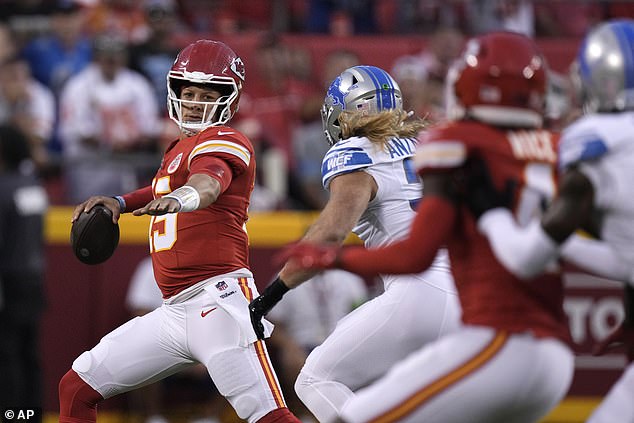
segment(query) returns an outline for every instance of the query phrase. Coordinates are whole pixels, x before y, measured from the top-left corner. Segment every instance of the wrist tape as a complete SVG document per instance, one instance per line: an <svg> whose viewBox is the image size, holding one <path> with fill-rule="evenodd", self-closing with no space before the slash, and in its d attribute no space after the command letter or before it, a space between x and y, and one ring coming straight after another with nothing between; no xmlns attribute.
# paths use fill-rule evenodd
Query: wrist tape
<svg viewBox="0 0 634 423"><path fill-rule="evenodd" d="M179 202L180 207L178 212L190 212L195 210L199 208L200 202L200 196L197 190L191 186L185 185L164 196L164 198L169 198L174 199Z"/></svg>

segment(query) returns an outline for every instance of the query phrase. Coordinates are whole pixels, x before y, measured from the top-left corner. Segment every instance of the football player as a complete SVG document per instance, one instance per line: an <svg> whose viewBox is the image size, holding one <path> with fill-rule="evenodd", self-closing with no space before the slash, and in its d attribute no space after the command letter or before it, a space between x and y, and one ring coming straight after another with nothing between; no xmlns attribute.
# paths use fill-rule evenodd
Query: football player
<svg viewBox="0 0 634 423"><path fill-rule="evenodd" d="M135 216L151 214L149 241L154 274L164 299L163 305L154 311L130 321L108 334L92 349L81 354L59 383L60 422L96 422L96 406L104 399L154 382L196 363L205 365L216 386L232 405L238 416L250 422L300 422L287 408L264 343L257 338L249 319L248 304L258 294L248 263L248 238L244 229L249 201L255 178L255 160L252 144L242 133L226 125L237 110L245 75L244 63L228 46L218 41L199 40L181 50L167 76L169 116L180 126L181 136L167 148L160 167L150 186L115 198L100 196L92 197L75 208L73 218L101 203L111 210L115 222L123 212L132 212ZM270 324L266 323L266 334L270 334Z"/></svg>
<svg viewBox="0 0 634 423"><path fill-rule="evenodd" d="M587 34L578 53L576 78L585 114L563 131L559 149L560 182L557 197L540 221L536 219L524 228L519 226L507 208L495 208L483 214L478 223L479 230L488 236L495 254L508 270L521 277L527 279L548 269L556 258L560 256L593 273L627 282L625 290L626 317L622 325L602 344L607 348L613 342L626 343L628 361L634 361L634 319L632 306L634 301L634 248L634 143L634 24L633 20L616 20L603 23ZM634 365L629 365L622 377L608 394L604 401L589 419L590 423L627 422L634 421L634 410L631 399L634 395ZM573 234L580 227L597 236L599 240L582 238ZM493 200L485 209L495 205ZM492 191L480 197L487 198Z"/></svg>
<svg viewBox="0 0 634 423"><path fill-rule="evenodd" d="M483 166L489 169L494 184L499 187L509 180L516 180L520 194L514 200L515 219L526 222L555 193L555 171L558 136L542 128L546 90L546 64L534 42L526 36L510 32L493 32L469 40L462 55L447 74L447 91L452 121L421 133L414 166L422 176L425 192L408 238L379 250L356 247L340 249L322 245L299 244L286 253L301 267L312 269L339 267L361 274L416 272L428 268L441 246L447 246L462 308L463 327L422 348L392 368L386 376L361 391L343 406L340 415L344 422L415 422L448 423L537 422L567 393L573 374L574 362L563 305L563 283L558 273L542 274L529 285L505 269L492 252L486 239L477 229L476 220L467 207L469 175Z"/></svg>
<svg viewBox="0 0 634 423"><path fill-rule="evenodd" d="M422 193L420 180L413 170L411 162L417 142L415 137L425 124L421 119L409 119L402 107L402 96L399 86L387 72L374 66L354 66L341 73L329 86L322 109L323 125L327 141L331 147L323 158L322 171L323 186L329 191L329 201L302 240L313 242L328 242L340 245L352 230L369 246L386 245L406 236ZM421 274L404 276L382 275L384 293L358 308L339 323L332 334L310 354L295 384L296 393L320 422L332 422L355 391L382 375L394 364L427 343L457 328L460 314L458 301L450 271L446 251L441 249L429 270ZM251 306L256 328L263 315L281 298L281 294L307 280L314 272L301 271L292 261L284 266L277 279Z"/></svg>

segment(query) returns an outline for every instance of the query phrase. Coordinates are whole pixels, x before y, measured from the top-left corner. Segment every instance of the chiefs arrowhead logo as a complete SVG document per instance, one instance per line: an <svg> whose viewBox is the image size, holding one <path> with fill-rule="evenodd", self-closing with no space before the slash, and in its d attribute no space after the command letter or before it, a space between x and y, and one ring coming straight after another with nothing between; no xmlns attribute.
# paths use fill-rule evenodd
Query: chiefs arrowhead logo
<svg viewBox="0 0 634 423"><path fill-rule="evenodd" d="M244 81L245 79L245 66L241 59L239 57L235 57L237 58L234 58L230 66L232 71L242 80Z"/></svg>
<svg viewBox="0 0 634 423"><path fill-rule="evenodd" d="M170 164L168 167L167 172L170 174L175 172L176 171L180 164L182 159L183 153L179 153L176 157Z"/></svg>

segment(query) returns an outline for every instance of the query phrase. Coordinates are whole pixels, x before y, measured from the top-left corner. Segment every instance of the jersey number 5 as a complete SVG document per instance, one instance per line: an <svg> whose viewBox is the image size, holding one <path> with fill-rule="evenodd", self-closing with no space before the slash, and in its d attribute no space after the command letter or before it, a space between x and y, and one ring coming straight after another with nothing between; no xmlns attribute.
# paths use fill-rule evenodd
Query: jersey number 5
<svg viewBox="0 0 634 423"><path fill-rule="evenodd" d="M151 217L149 229L149 237L150 253L168 250L172 248L176 241L177 237L177 224L178 214L169 213L164 215ZM166 176L153 181L153 188L155 196L163 195L171 192L169 176Z"/></svg>

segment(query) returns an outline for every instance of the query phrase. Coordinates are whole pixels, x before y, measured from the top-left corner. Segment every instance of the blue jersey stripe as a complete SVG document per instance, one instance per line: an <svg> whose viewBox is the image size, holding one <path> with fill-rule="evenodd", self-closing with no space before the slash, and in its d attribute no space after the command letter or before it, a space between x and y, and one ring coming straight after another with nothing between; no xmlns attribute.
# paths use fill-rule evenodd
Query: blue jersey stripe
<svg viewBox="0 0 634 423"><path fill-rule="evenodd" d="M370 66L360 66L370 77L372 81L374 84L377 94L376 98L378 109L378 110L382 110L383 108L382 102L382 98L380 95L380 86L376 77L372 71Z"/></svg>
<svg viewBox="0 0 634 423"><path fill-rule="evenodd" d="M583 80L588 80L590 77L590 69L584 53L586 53L587 49L586 47L587 43L587 38L584 39L577 55L577 58L579 66L579 72Z"/></svg>
<svg viewBox="0 0 634 423"><path fill-rule="evenodd" d="M608 150L607 146L602 139L596 139L594 140L585 142L582 150L579 157L579 161L590 160L595 159L604 155Z"/></svg>
<svg viewBox="0 0 634 423"><path fill-rule="evenodd" d="M393 109L395 106L394 91L394 87L392 83L391 79L388 74L384 71L378 68L374 67L370 67L371 72L376 76L378 83L379 93L383 106L382 110L389 109ZM385 85L390 88L387 90L383 89Z"/></svg>
<svg viewBox="0 0 634 423"><path fill-rule="evenodd" d="M634 69L634 53L631 48L634 43L634 30L629 22L619 22L613 26L616 37L619 43L621 52L624 62L624 69ZM630 72L625 71L624 74L624 79L625 89L630 89L634 88L634 75Z"/></svg>
<svg viewBox="0 0 634 423"><path fill-rule="evenodd" d="M393 89L393 85L388 75L384 71L372 66L361 66L368 74L371 77L376 89L378 110L393 109L395 104ZM386 85L391 89L387 90L383 90L383 85Z"/></svg>

